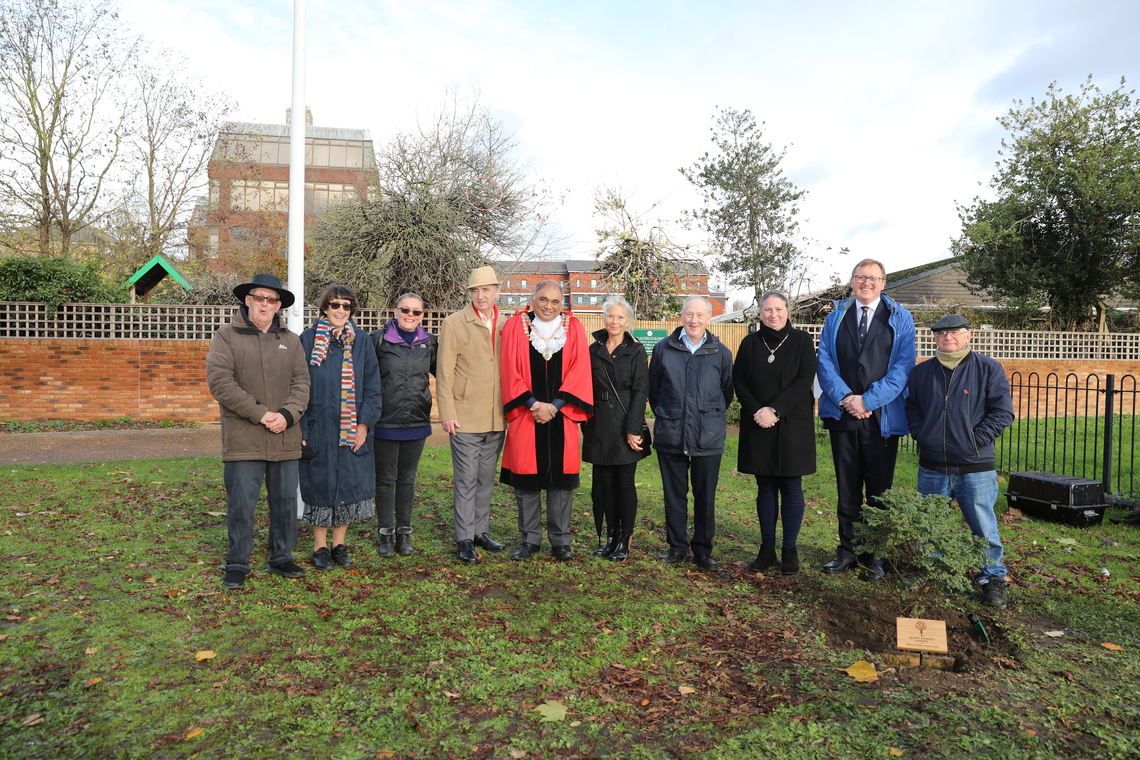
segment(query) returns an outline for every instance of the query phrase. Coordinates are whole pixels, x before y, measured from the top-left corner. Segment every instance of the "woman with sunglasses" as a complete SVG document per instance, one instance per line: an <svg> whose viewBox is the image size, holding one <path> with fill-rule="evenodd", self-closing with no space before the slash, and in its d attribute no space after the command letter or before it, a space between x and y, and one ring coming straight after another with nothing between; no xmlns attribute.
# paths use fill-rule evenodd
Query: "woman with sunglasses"
<svg viewBox="0 0 1140 760"><path fill-rule="evenodd" d="M382 413L375 429L375 469L379 536L377 550L380 557L407 556L413 553L410 537L416 477L426 438L431 434L430 418L432 403L428 375L436 372L437 338L422 327L423 301L416 293L407 293L399 297L391 320L371 335L378 359L383 400Z"/></svg>
<svg viewBox="0 0 1140 760"><path fill-rule="evenodd" d="M313 564L319 571L352 563L344 542L348 524L372 518L375 489L374 464L370 431L379 417L381 396L380 379L374 346L352 320L358 302L352 288L333 284L319 299L321 316L314 325L302 333L301 340L308 360L311 384L308 408L301 421L303 451L300 469L300 485L304 509L302 520L313 525L314 543ZM327 531L332 527L332 549L328 548Z"/></svg>

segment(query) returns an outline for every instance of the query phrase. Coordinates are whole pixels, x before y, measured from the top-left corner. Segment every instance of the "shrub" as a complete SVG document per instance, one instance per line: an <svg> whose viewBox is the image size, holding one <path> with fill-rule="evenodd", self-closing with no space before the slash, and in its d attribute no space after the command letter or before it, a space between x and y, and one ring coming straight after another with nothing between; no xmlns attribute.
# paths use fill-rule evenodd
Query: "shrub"
<svg viewBox="0 0 1140 760"><path fill-rule="evenodd" d="M938 495L924 496L912 488L897 488L886 491L879 499L887 509L864 508L863 523L855 525L855 539L869 552L885 561L888 569L887 579L900 594L910 591L916 598L932 588L947 592L971 590L970 570L985 561L986 541L971 534L960 512L949 498ZM907 590L903 573L908 570L922 574L925 581Z"/></svg>
<svg viewBox="0 0 1140 760"><path fill-rule="evenodd" d="M82 302L105 303L121 303L126 300L124 291L106 282L95 262L83 263L68 257L10 256L0 259L0 301L20 301L45 303L53 310L58 310L61 304Z"/></svg>

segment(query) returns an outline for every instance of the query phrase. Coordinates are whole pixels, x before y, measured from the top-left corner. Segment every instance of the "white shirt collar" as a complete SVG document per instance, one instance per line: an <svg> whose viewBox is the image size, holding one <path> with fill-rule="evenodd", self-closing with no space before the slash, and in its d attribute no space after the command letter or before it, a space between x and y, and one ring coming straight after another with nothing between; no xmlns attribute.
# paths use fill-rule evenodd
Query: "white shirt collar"
<svg viewBox="0 0 1140 760"><path fill-rule="evenodd" d="M704 332L701 339L698 343L694 344L686 331L682 328L681 334L682 342L692 354L704 344L708 338L708 333L707 328Z"/></svg>
<svg viewBox="0 0 1140 760"><path fill-rule="evenodd" d="M864 305L855 298L855 303L857 319L862 318L862 307L867 306L867 312L868 321L872 320L877 309L881 306L882 302L881 296L877 298L870 304Z"/></svg>

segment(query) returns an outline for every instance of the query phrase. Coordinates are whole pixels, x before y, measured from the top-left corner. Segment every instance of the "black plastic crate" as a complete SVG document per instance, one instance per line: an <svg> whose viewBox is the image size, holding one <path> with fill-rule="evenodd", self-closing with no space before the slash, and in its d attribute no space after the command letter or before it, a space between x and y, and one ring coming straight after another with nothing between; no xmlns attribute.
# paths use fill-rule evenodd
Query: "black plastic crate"
<svg viewBox="0 0 1140 760"><path fill-rule="evenodd" d="M1107 506L1104 497L1102 485L1099 481L1053 473L1036 471L1011 474L1006 493L1008 504L1032 516L1077 526L1093 526L1101 523Z"/></svg>

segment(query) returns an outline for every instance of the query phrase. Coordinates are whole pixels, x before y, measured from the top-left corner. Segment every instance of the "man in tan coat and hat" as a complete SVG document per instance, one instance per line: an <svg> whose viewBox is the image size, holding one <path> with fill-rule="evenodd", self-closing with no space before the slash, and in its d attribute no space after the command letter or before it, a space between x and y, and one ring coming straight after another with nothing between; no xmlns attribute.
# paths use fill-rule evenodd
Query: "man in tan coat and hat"
<svg viewBox="0 0 1140 760"><path fill-rule="evenodd" d="M504 547L489 536L490 503L496 480L498 458L503 446L506 427L502 404L500 374L501 330L506 318L500 315L496 305L500 283L492 266L474 269L469 279L468 290L471 301L465 308L443 320L439 336L436 380L436 393L441 426L449 435L453 462L455 536L459 561L472 564L480 561L475 546L497 553Z"/></svg>

